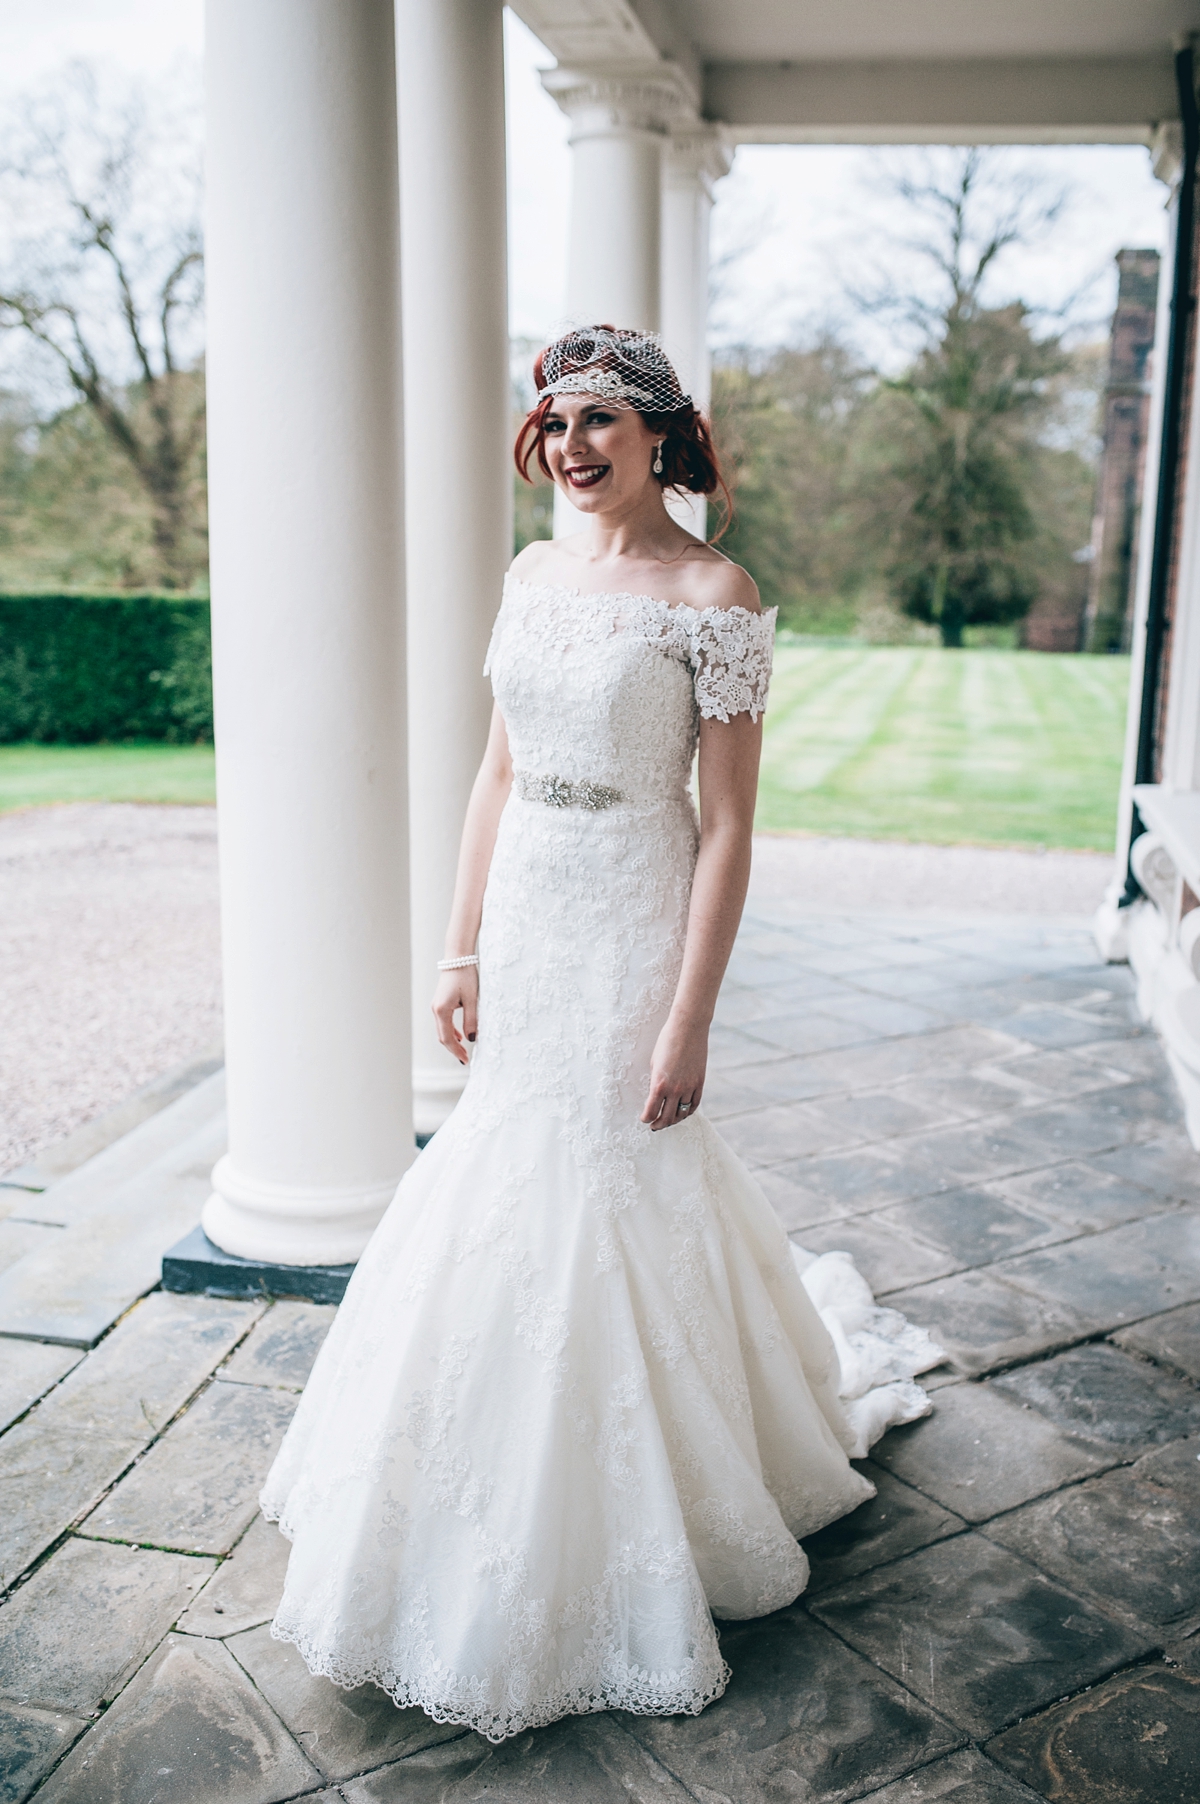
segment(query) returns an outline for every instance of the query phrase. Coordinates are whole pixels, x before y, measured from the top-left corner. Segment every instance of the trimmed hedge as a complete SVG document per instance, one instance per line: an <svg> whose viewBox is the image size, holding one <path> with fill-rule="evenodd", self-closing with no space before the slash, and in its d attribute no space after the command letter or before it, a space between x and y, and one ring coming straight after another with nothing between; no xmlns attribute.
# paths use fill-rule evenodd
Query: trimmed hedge
<svg viewBox="0 0 1200 1804"><path fill-rule="evenodd" d="M79 743L141 739L191 743L213 738L209 600L160 594L87 595L73 594L0 594L0 742L33 741Z"/></svg>

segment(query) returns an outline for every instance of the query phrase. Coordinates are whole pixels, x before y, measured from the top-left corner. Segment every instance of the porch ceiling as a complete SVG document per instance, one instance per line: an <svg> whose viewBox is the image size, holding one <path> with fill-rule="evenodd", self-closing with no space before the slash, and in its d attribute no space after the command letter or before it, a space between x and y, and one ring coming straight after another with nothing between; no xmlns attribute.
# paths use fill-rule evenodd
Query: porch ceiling
<svg viewBox="0 0 1200 1804"><path fill-rule="evenodd" d="M1177 116L1171 61L1172 38L1181 31L1200 30L1200 0L1004 0L861 0L837 9L824 0L607 0L515 0L515 9L561 63L645 64L667 57L688 75L706 116L724 123L735 141L786 142L986 140L1029 141L1136 141L1148 139L1157 123Z"/></svg>

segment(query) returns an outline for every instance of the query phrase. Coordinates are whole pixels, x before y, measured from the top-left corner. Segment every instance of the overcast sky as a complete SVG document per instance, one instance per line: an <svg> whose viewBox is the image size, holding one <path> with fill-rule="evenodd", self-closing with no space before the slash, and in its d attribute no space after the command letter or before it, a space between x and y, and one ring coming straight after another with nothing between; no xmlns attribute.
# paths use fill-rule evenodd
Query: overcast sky
<svg viewBox="0 0 1200 1804"><path fill-rule="evenodd" d="M849 147L756 146L739 149L732 175L718 186L713 246L727 261L713 318L718 341L776 343L832 326L856 340L867 355L885 364L899 354L892 335L863 324L843 300L847 282L863 285L882 262L904 271L905 255L889 237L896 225L896 206L880 191L897 154ZM1150 173L1148 153L1138 146L1029 149L1009 153L1010 161L1070 190L1070 202L1053 234L1040 245L1010 256L997 270L996 299L1016 295L1046 309L1067 309L1065 317L1083 336L1099 333L1113 302L1112 257L1123 245L1163 246L1165 192ZM541 337L563 319L569 175L566 121L538 84L536 69L552 61L526 28L507 16L512 331L519 336ZM181 56L200 56L203 46L203 0L0 0L0 104L74 56L98 59L153 78Z"/></svg>

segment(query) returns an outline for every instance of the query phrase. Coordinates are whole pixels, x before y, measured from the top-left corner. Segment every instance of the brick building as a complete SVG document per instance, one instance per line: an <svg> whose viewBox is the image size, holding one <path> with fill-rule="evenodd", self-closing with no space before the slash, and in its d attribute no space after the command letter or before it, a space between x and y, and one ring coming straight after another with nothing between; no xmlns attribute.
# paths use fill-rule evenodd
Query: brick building
<svg viewBox="0 0 1200 1804"><path fill-rule="evenodd" d="M1103 398L1103 448L1097 487L1097 497L1082 644L1087 651L1129 651L1130 645L1136 538L1150 411L1150 358L1153 347L1160 257L1154 250L1124 249L1118 253L1119 289L1111 333L1109 370Z"/></svg>

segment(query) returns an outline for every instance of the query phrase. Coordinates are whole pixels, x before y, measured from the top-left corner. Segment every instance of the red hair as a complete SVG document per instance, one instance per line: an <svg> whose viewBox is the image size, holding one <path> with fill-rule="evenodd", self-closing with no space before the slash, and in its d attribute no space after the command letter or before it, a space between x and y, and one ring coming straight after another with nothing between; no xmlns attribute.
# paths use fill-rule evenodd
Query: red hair
<svg viewBox="0 0 1200 1804"><path fill-rule="evenodd" d="M690 403L667 413L636 409L652 433L662 432L661 457L663 469L653 477L663 489L677 489L704 496L721 495L725 515L711 543L721 538L731 522L733 507L731 493L722 471L707 419ZM545 421L556 397L546 395L529 411L516 436L513 462L524 481L532 482L528 466L533 457L546 479L552 479L545 449ZM543 362L546 352L542 350L535 359L533 372L536 389L544 387Z"/></svg>

